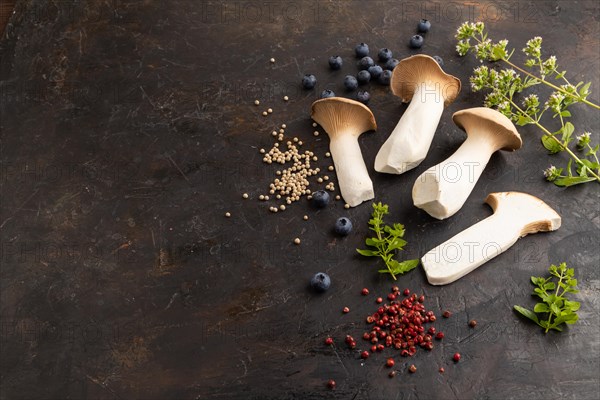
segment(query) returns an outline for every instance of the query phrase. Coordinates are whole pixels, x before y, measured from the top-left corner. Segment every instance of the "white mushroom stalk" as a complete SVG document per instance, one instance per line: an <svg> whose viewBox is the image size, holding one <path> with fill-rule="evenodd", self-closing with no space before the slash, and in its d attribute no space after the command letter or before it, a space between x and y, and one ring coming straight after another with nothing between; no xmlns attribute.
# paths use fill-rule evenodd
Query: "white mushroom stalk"
<svg viewBox="0 0 600 400"><path fill-rule="evenodd" d="M511 247L519 238L533 233L557 230L561 225L561 217L549 206L540 199L525 193L515 192L490 193L485 200L494 210L494 214L463 231L431 250L422 257L421 261L429 283L433 285L444 285L455 281Z"/></svg>
<svg viewBox="0 0 600 400"><path fill-rule="evenodd" d="M492 154L499 150L513 151L519 149L522 145L522 140L513 123L505 116L497 111L484 107L479 107L458 111L453 116L453 122L466 132L468 136L466 140L453 155L441 163L428 169L415 180L412 192L413 201L415 206L424 210L433 217L442 220L455 214L464 204L489 161Z"/></svg>
<svg viewBox="0 0 600 400"><path fill-rule="evenodd" d="M318 100L313 103L311 117L328 133L330 140L330 150L334 163L340 191L344 201L352 207L359 205L363 202L374 198L373 185L364 162L358 141L358 137L364 132L377 129L375 119L368 107L356 101L344 98L334 97Z"/></svg>
<svg viewBox="0 0 600 400"><path fill-rule="evenodd" d="M459 79L445 73L434 59L425 55L415 55L402 60L395 68L392 76L390 85L393 93L401 98L402 102L410 102L409 106L392 132L377 154L375 161L375 170L384 173L400 174L414 168L420 164L426 156L432 141L444 108L455 100L460 90L461 84Z"/></svg>

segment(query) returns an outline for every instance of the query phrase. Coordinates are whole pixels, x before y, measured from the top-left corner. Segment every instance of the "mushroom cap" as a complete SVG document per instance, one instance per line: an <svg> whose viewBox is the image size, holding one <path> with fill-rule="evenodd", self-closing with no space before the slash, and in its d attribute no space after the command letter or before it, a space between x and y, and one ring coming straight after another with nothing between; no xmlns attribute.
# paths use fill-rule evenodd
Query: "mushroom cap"
<svg viewBox="0 0 600 400"><path fill-rule="evenodd" d="M503 213L507 215L503 218L511 219L520 225L520 238L532 233L553 231L559 229L561 225L561 218L559 214L541 199L526 193L520 192L498 192L491 193L486 197L485 201L493 210L495 214Z"/></svg>
<svg viewBox="0 0 600 400"><path fill-rule="evenodd" d="M421 83L429 81L438 84L441 89L441 93L444 98L444 106L446 107L454 101L460 92L461 86L461 81L457 78L444 72L437 62L431 57L427 55L414 55L400 61L393 71L390 85L393 94L400 97L404 103L410 102L416 89Z"/></svg>
<svg viewBox="0 0 600 400"><path fill-rule="evenodd" d="M489 132L491 137L496 143L496 147L501 150L512 151L519 149L522 145L522 140L514 124L503 114L495 110L485 107L477 107L457 111L452 117L454 123L468 134L469 130L478 131L483 130Z"/></svg>
<svg viewBox="0 0 600 400"><path fill-rule="evenodd" d="M377 129L376 122L374 116L368 107L361 103L350 99L338 97L333 97L316 100L312 105L311 110L311 117L327 132L330 137L334 137L341 132L348 132L357 137L364 132Z"/></svg>

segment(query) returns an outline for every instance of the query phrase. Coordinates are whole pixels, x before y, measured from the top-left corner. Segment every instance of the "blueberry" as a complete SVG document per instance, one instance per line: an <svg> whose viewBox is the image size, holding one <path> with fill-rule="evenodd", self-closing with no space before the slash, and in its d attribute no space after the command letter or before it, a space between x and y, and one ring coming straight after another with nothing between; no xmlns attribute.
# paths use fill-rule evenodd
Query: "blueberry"
<svg viewBox="0 0 600 400"><path fill-rule="evenodd" d="M417 27L418 31L418 32L422 32L424 33L429 31L431 27L431 24L429 20L425 19L421 19L419 22Z"/></svg>
<svg viewBox="0 0 600 400"><path fill-rule="evenodd" d="M364 70L365 70L374 65L375 64L372 58L367 56L366 56L362 58L361 59L358 64L359 69Z"/></svg>
<svg viewBox="0 0 600 400"><path fill-rule="evenodd" d="M336 96L334 92L333 91L329 89L325 89L321 94L321 98L327 98L334 97Z"/></svg>
<svg viewBox="0 0 600 400"><path fill-rule="evenodd" d="M334 70L339 70L342 66L343 62L341 57L339 56L331 56L328 61L329 63L330 68Z"/></svg>
<svg viewBox="0 0 600 400"><path fill-rule="evenodd" d="M351 91L357 89L358 85L358 81L357 80L354 76L350 75L347 75L344 79L344 85L347 90Z"/></svg>
<svg viewBox="0 0 600 400"><path fill-rule="evenodd" d="M371 77L370 73L366 70L360 70L357 75L357 79L360 84L364 84L369 82L371 78Z"/></svg>
<svg viewBox="0 0 600 400"><path fill-rule="evenodd" d="M378 56L379 60L383 62L387 61L392 58L392 51L387 48L383 48L379 50Z"/></svg>
<svg viewBox="0 0 600 400"><path fill-rule="evenodd" d="M444 65L444 63L443 59L439 56L435 55L434 57L433 55L433 59L438 63L440 67Z"/></svg>
<svg viewBox="0 0 600 400"><path fill-rule="evenodd" d="M392 77L392 71L386 69L383 72L380 76L378 80L380 84L386 85L390 85L391 75Z"/></svg>
<svg viewBox="0 0 600 400"><path fill-rule="evenodd" d="M378 65L375 65L368 68L368 71L371 76L371 78L376 79L380 76L383 71L382 67Z"/></svg>
<svg viewBox="0 0 600 400"><path fill-rule="evenodd" d="M420 35L415 35L411 37L409 44L411 48L417 49L422 47L424 40L422 36Z"/></svg>
<svg viewBox="0 0 600 400"><path fill-rule="evenodd" d="M355 48L355 50L356 56L361 58L369 55L369 48L367 44L363 43L359 43Z"/></svg>
<svg viewBox="0 0 600 400"><path fill-rule="evenodd" d="M335 232L340 235L345 236L349 234L351 232L352 228L352 224L349 218L345 217L340 217L342 218L338 218L335 224Z"/></svg>
<svg viewBox="0 0 600 400"><path fill-rule="evenodd" d="M399 63L400 62L396 59L390 59L384 64L383 68L389 70L393 70Z"/></svg>
<svg viewBox="0 0 600 400"><path fill-rule="evenodd" d="M328 205L330 196L329 195L326 191L322 190L319 190L312 193L312 202L315 206L319 208L323 208L327 206Z"/></svg>
<svg viewBox="0 0 600 400"><path fill-rule="evenodd" d="M318 272L311 278L310 283L311 287L318 292L324 292L328 290L331 284L331 282L330 278L327 274L322 272Z"/></svg>
<svg viewBox="0 0 600 400"><path fill-rule="evenodd" d="M302 79L302 85L304 89L312 89L316 86L317 80L315 76L311 74L306 74Z"/></svg>
<svg viewBox="0 0 600 400"><path fill-rule="evenodd" d="M370 96L369 92L360 90L357 94L357 100L364 104L367 104L369 101L371 96Z"/></svg>

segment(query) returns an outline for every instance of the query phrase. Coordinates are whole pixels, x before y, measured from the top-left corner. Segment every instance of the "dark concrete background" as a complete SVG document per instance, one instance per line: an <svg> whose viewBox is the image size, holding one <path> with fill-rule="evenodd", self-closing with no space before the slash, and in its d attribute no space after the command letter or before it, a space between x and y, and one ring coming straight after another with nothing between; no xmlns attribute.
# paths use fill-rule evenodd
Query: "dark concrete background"
<svg viewBox="0 0 600 400"><path fill-rule="evenodd" d="M533 127L520 128L525 147L514 154L495 154L462 211L448 221L438 222L412 206L410 191L415 177L450 155L466 136L450 122L453 111L482 104L482 95L471 93L467 79L476 61L455 56L453 33L463 19L484 19L495 39L507 37L518 50L533 35L544 36L544 50L557 56L574 80L592 80L592 101L599 103L599 5L592 1L423 2L361 1L336 2L72 1L19 1L0 42L0 76L2 147L1 389L0 399L555 399L593 399L600 389L598 185L593 183L563 190L543 181L542 171L550 164L567 164L564 155L548 156L539 142L540 132ZM428 285L421 267L398 279L398 285L426 294L429 309L454 311L453 318L435 323L447 336L432 352L419 351L411 360L396 357L399 375L391 381L383 364L391 350L363 362L341 343L345 334L362 335L365 315L374 311L373 296L388 292L393 280L377 274L375 264L353 253L366 237L370 203L345 211L341 202L316 213L304 200L273 216L256 197L265 192L275 169L262 164L258 148L271 145L270 131L283 122L322 158L318 165L326 166L327 137L313 138L309 110L317 92L299 90L299 79L306 71L317 74L320 90L327 86L341 92L343 75L356 72L352 50L359 41L392 49L399 59L419 52L408 50L407 42L421 16L434 21L421 53L443 56L446 71L462 79L463 92L444 113L427 159L417 168L401 176L376 174L372 167L375 155L405 108L385 87L371 85L371 106L380 130L361 136L361 147L376 188L376 199L390 204L391 219L407 225L406 258L414 258L491 213L483 200L490 191L522 190L542 198L562 215L564 225L556 232L530 236L456 283L441 288ZM547 333L512 313L513 304L532 306L530 275L544 275L550 264L564 261L576 269L580 285L581 321L560 334ZM598 142L599 113L577 105L572 120L579 131L590 130ZM321 269L333 279L332 290L321 296L307 290L308 278ZM343 214L354 220L354 233L343 240L330 233L334 219ZM326 59L340 53L346 64L341 72L329 72ZM321 343L330 334L340 343L334 351ZM449 358L457 350L464 358L457 366ZM417 374L407 374L405 362L417 364ZM276 111L266 118L258 114L269 105ZM338 381L333 392L324 385L330 377ZM358 295L364 286L372 290L369 299ZM466 325L472 317L480 322L474 331ZM302 246L291 244L294 237L302 237ZM341 315L341 307L349 306L352 313ZM253 106L256 97L266 106Z"/></svg>

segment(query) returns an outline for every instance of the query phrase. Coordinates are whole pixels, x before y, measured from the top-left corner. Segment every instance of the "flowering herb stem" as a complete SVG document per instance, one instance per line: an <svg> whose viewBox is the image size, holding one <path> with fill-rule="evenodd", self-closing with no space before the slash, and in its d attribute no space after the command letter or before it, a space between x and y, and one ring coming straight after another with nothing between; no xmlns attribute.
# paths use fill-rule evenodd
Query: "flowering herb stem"
<svg viewBox="0 0 600 400"><path fill-rule="evenodd" d="M547 130L544 126L539 123L539 121L534 119L533 124L543 131L548 137L553 139L557 145L561 147L562 150L567 152L574 160L578 165L585 165L581 159L567 146L565 146L561 140L557 138L554 134ZM528 115L511 99L505 97L518 112L524 116ZM587 172L592 175L596 180L600 181L600 176L599 176L591 170ZM594 158L598 164L598 159L594 152ZM560 119L563 126L564 127L563 119L561 115ZM588 148L592 149L588 143L587 145Z"/></svg>
<svg viewBox="0 0 600 400"><path fill-rule="evenodd" d="M488 38L484 23L480 22L473 23L465 22L458 28L456 36L458 40L456 49L461 57L472 52L478 60L491 62L502 61L511 68L501 69L482 65L474 69L470 81L474 92L486 89L490 92L485 97L484 106L496 109L520 126L531 124L536 126L544 133L540 141L550 154L565 152L571 157L565 168L550 167L544 171L545 178L558 186L570 186L594 181L600 184L600 163L597 156L600 145L591 145L591 133L584 132L576 137L576 147L578 151L587 151L582 155L577 155L568 145L573 141L574 125L568 120L571 116L570 105L577 103L583 103L595 109L600 109L598 105L588 100L590 83L580 82L573 86L566 77L566 71L558 71L556 56L542 58L542 37L536 37L529 40L523 50L527 57L525 68L538 68L539 74L532 73L510 61L514 49L507 49L508 43L506 39L495 42ZM514 99L527 89L541 82L554 90L543 104L537 94L530 94L521 99L522 106ZM560 121L560 128L554 132L540 122L546 111L550 111L554 120ZM549 82L550 77L565 83L560 85ZM577 176L570 169L574 161ZM523 79L518 73L523 73Z"/></svg>

